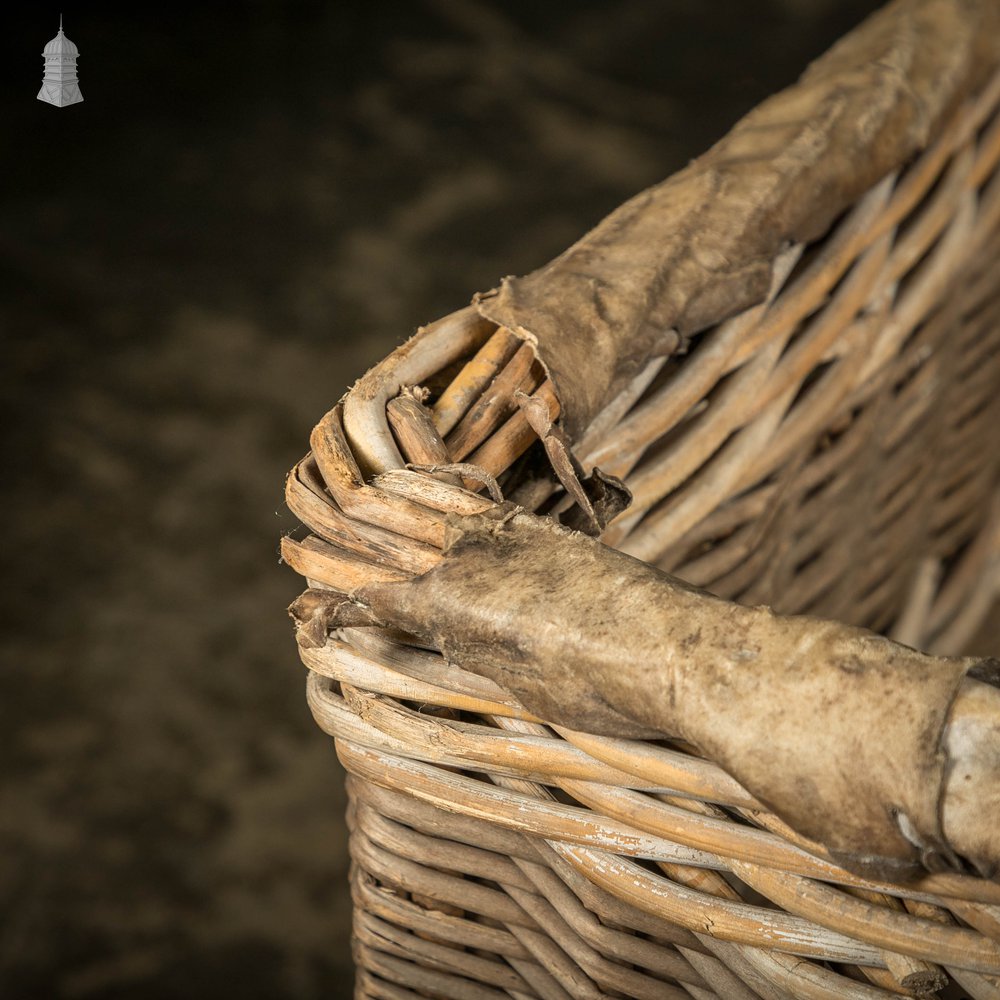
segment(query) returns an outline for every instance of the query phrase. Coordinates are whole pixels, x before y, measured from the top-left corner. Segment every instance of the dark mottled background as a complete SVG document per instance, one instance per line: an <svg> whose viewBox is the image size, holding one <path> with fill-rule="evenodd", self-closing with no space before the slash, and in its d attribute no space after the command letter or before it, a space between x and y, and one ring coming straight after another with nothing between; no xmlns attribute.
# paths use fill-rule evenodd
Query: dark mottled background
<svg viewBox="0 0 1000 1000"><path fill-rule="evenodd" d="M293 525L281 502L284 472L305 450L309 428L348 383L414 329L507 274L537 267L631 193L676 169L875 5L865 0L590 0L579 2L437 0L402 5L263 1L188 7L65 2L66 32L79 46L83 104L58 110L37 101L43 44L54 35L60 6L36 3L5 11L0 51L0 303L2 407L3 664L0 673L0 996L7 998L329 998L349 995L351 977L342 782L332 746L307 717L303 680L284 610L300 584L278 561L276 539Z"/></svg>

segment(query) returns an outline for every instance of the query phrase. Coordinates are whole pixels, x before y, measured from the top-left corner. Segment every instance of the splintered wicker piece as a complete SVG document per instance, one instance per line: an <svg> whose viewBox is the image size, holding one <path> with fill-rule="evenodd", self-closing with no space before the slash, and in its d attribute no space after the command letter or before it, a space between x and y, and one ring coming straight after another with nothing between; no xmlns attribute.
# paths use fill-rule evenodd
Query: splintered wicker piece
<svg viewBox="0 0 1000 1000"><path fill-rule="evenodd" d="M552 264L427 327L368 373L319 424L287 483L288 505L313 533L283 542L284 558L310 585L292 609L314 718L333 737L347 771L359 998L869 998L934 994L1000 998L1000 663L958 656L976 634L1000 650L1000 622L988 620L1000 594L1000 7L992 0L902 0L874 16L680 174L630 201Z"/></svg>

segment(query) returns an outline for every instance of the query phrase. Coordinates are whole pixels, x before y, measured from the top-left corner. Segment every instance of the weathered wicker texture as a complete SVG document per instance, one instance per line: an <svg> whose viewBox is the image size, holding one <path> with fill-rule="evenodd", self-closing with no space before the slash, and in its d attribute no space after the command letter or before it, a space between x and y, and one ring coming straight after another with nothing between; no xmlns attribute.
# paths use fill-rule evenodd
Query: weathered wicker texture
<svg viewBox="0 0 1000 1000"><path fill-rule="evenodd" d="M350 778L359 997L881 997L937 990L950 978L975 999L1000 997L1000 884L960 874L936 873L906 887L873 884L835 867L818 844L804 842L723 772L683 747L591 736L545 726L490 681L451 666L398 633L351 629L302 644L311 707L319 726L334 737ZM595 421L577 449L585 463L627 478L635 500L603 540L723 596L866 625L928 650L958 652L980 625L998 593L1000 449L1000 75L961 105L922 154L877 183L824 238L780 253L767 300L693 338L685 356L655 360ZM469 467L430 474L398 468L395 449L416 466L460 462L498 478L505 494L532 509L559 514L571 506L555 477L536 459L537 439L514 392L541 398L555 419L560 403L532 355L513 335L466 309L426 329L367 375L316 430L313 450L288 479L288 502L314 535L284 544L285 559L314 585L346 592L371 580L403 579L431 568L439 556L446 513L475 513L491 505ZM431 386L429 408L400 389L408 385Z"/></svg>

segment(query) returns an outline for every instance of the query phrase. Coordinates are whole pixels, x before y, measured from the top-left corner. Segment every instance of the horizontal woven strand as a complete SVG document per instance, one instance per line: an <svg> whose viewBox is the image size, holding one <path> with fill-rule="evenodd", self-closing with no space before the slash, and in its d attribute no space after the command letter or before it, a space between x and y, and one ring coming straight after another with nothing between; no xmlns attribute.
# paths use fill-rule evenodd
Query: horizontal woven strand
<svg viewBox="0 0 1000 1000"><path fill-rule="evenodd" d="M355 904L365 911L373 913L399 926L408 927L415 933L482 951L489 951L508 958L530 959L530 955L524 947L509 931L435 910L430 910L408 901L383 887L377 886L373 879L359 869L357 877L353 879L352 896Z"/></svg>
<svg viewBox="0 0 1000 1000"><path fill-rule="evenodd" d="M354 929L357 939L372 949L416 962L422 967L460 975L477 982L510 990L526 991L527 985L524 980L508 963L484 958L425 938L416 938L371 914L362 912L358 916Z"/></svg>
<svg viewBox="0 0 1000 1000"><path fill-rule="evenodd" d="M989 941L979 934L959 927L947 927L932 921L873 905L812 881L789 875L777 878L773 873L738 862L735 868L736 873L751 886L791 912L821 921L824 926L836 925L838 929L863 941L870 941L899 952L986 974L1000 975L1000 943Z"/></svg>
<svg viewBox="0 0 1000 1000"><path fill-rule="evenodd" d="M710 853L685 847L662 838L645 834L617 819L595 816L585 809L552 801L538 802L521 793L499 788L415 761L379 754L339 739L337 743L338 754L346 767L355 773L397 788L404 787L414 796L458 812L465 811L519 831L560 837L574 843L586 844L617 851L629 856L654 859L661 858L702 867L724 867L723 862Z"/></svg>
<svg viewBox="0 0 1000 1000"><path fill-rule="evenodd" d="M360 941L355 945L355 959L358 965L391 983L412 986L418 991L417 996L424 991L449 1000L508 1000L509 994L504 991L452 974L429 969L410 960L404 960L373 948ZM381 995L393 1000L401 994L381 992ZM414 996L408 991L405 996Z"/></svg>

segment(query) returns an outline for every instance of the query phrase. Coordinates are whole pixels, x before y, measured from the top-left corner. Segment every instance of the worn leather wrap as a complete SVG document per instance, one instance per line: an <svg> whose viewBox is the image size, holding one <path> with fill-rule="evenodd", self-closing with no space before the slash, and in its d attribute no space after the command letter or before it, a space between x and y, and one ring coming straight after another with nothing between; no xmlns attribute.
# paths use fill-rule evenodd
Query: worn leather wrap
<svg viewBox="0 0 1000 1000"><path fill-rule="evenodd" d="M768 608L734 605L691 587L635 559L549 521L510 511L456 520L444 560L429 572L408 582L367 585L352 596L376 617L434 641L452 663L494 679L540 717L567 727L610 736L657 734L683 738L722 766L796 830L824 844L845 867L870 877L897 881L958 862L944 840L939 813L947 765L942 736L959 684L982 660L933 658L862 629L808 617L777 617Z"/></svg>
<svg viewBox="0 0 1000 1000"><path fill-rule="evenodd" d="M928 144L945 115L1000 62L1000 2L996 0L899 0L875 14L810 66L798 83L761 104L737 124L719 143L681 172L625 203L553 262L525 277L506 277L499 288L475 298L481 315L531 341L553 380L562 405L563 425L572 439L579 439L591 420L653 356L669 351L678 342L671 329L684 337L762 301L769 287L772 262L784 244L817 238L861 194Z"/></svg>

